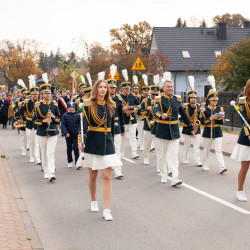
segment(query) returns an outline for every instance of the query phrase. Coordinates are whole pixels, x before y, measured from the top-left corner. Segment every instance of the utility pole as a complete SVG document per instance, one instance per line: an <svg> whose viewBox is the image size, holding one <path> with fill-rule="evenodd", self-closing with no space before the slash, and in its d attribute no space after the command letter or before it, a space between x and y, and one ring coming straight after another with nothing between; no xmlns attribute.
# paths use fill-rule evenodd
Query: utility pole
<svg viewBox="0 0 250 250"><path fill-rule="evenodd" d="M134 64L137 58L137 44L138 42L136 38L134 41L134 55L133 64ZM133 70L133 77L136 73L136 70Z"/></svg>

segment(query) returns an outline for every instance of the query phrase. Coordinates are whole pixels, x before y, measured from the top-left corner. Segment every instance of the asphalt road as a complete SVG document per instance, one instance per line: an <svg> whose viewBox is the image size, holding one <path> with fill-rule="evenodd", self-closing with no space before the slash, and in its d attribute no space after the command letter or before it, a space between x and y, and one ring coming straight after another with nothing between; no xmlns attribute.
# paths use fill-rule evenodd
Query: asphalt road
<svg viewBox="0 0 250 250"><path fill-rule="evenodd" d="M9 130L0 130L0 144L4 152L0 152L8 157L8 162L43 246L47 250L83 250L144 249L219 249L250 249L250 213L250 201L244 203L236 201L237 175L240 164L226 156L225 161L228 171L225 175L220 175L216 162L215 155L211 152L210 172L203 172L201 168L196 167L191 164L186 165L180 164L180 177L185 184L179 187L171 188L171 180L166 184L160 184L160 176L156 175L155 153L151 153L150 166L144 166L142 156L137 160L131 161L128 146L125 155L129 160L123 159L123 165L124 180L112 179L113 188L111 208L114 221L106 222L102 217L103 204L101 179L99 173L98 182L98 197L100 212L96 213L90 213L90 200L87 183L88 177L88 169L76 170L67 168L65 139L59 136L57 145L56 156L57 179L53 184L44 179L39 166L28 162L28 157L21 156L20 141L17 131ZM250 200L249 175L246 181L245 190L246 194ZM188 161L193 162L191 153ZM179 158L181 159L182 146L181 145Z"/></svg>

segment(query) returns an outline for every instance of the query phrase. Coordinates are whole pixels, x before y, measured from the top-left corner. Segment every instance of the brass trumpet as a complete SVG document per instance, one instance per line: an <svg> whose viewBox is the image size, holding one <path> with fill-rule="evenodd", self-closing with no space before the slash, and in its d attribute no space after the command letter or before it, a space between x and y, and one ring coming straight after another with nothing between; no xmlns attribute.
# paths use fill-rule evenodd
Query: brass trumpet
<svg viewBox="0 0 250 250"><path fill-rule="evenodd" d="M199 120L195 120L194 123L194 133L197 133L200 123L200 121Z"/></svg>

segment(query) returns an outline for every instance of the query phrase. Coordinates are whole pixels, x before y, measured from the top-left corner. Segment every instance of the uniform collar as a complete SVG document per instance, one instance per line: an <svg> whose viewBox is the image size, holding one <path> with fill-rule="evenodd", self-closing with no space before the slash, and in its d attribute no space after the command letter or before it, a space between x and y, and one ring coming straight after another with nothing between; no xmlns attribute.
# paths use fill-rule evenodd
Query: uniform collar
<svg viewBox="0 0 250 250"><path fill-rule="evenodd" d="M173 96L174 95L168 96L164 93L164 97L165 97L169 99L171 99Z"/></svg>
<svg viewBox="0 0 250 250"><path fill-rule="evenodd" d="M212 109L211 105L208 105L208 108L214 111L217 107L218 106L214 106Z"/></svg>
<svg viewBox="0 0 250 250"><path fill-rule="evenodd" d="M48 103L43 100L43 102L42 100L43 104L48 105L50 105L51 102L50 99Z"/></svg>
<svg viewBox="0 0 250 250"><path fill-rule="evenodd" d="M102 101L97 100L97 103L100 105L105 105L106 103L106 101L105 100L101 102Z"/></svg>

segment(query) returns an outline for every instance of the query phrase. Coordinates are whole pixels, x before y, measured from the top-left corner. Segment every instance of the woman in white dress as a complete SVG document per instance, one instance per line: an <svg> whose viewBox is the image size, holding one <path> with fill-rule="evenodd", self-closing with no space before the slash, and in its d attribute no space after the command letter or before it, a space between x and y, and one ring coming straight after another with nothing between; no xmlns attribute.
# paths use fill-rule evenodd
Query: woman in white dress
<svg viewBox="0 0 250 250"><path fill-rule="evenodd" d="M238 174L238 184L237 199L240 201L247 201L247 198L243 190L243 187L250 163L250 131L249 127L250 121L250 79L249 79L246 84L245 88L244 89L244 96L239 98L239 104L238 108L242 115L245 119L248 124L248 126L241 118L242 128L237 143L232 153L231 158L241 161L241 168Z"/></svg>
<svg viewBox="0 0 250 250"><path fill-rule="evenodd" d="M83 107L83 122L84 140L85 146L84 150L85 154L84 167L89 167L89 180L88 184L91 197L91 211L99 211L98 203L96 197L96 179L97 181L98 170L101 170L102 176L104 205L103 216L105 220L113 220L110 209L111 191L111 175L113 167L121 166L122 164L119 158L115 153L113 134L113 128L114 122L113 117L115 108L115 104L111 98L108 85L105 80L97 80L93 87L90 99L84 100ZM81 144L79 144L79 148L81 151Z"/></svg>

